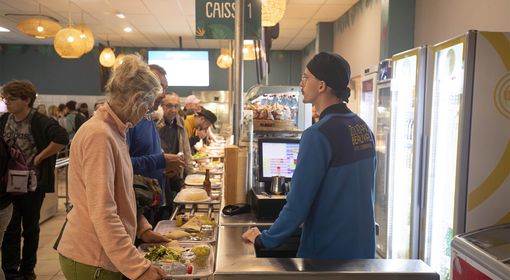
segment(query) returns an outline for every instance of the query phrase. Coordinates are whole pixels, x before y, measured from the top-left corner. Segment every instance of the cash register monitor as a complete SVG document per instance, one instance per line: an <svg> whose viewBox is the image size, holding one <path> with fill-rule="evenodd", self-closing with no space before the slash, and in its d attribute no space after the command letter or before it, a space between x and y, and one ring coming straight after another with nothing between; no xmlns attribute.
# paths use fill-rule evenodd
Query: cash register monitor
<svg viewBox="0 0 510 280"><path fill-rule="evenodd" d="M297 159L299 148L299 139L291 138L262 138L258 140L258 156L259 182L271 182L273 176L282 176L289 180L292 176L296 167Z"/></svg>

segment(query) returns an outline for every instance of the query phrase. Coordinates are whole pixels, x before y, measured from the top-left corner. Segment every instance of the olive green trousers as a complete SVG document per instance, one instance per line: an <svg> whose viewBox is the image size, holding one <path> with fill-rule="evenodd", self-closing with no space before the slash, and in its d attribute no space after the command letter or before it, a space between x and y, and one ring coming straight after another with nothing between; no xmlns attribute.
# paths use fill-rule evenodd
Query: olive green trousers
<svg viewBox="0 0 510 280"><path fill-rule="evenodd" d="M67 280L90 280L94 279L103 280L123 280L123 275L119 272L114 272L98 267L96 267L80 263L59 254L59 259L61 268L64 275Z"/></svg>

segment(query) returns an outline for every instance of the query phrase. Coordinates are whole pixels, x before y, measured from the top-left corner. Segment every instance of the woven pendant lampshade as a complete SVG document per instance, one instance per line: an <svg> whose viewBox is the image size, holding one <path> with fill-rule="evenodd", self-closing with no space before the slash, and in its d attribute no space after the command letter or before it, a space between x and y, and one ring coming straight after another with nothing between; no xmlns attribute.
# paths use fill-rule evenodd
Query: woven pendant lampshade
<svg viewBox="0 0 510 280"><path fill-rule="evenodd" d="M124 54L120 53L122 54L117 55L115 59L114 67L118 67L120 65L124 62Z"/></svg>
<svg viewBox="0 0 510 280"><path fill-rule="evenodd" d="M81 40L84 42L85 46L85 53L87 53L91 51L93 49L94 45L94 36L91 30L85 24L81 24L76 26L76 29L80 31L81 34L80 35Z"/></svg>
<svg viewBox="0 0 510 280"><path fill-rule="evenodd" d="M81 33L80 31L72 27L68 27L60 30L56 35L54 41L54 48L57 53L63 58L78 58L82 56L85 52L85 45L83 41L80 37Z"/></svg>
<svg viewBox="0 0 510 280"><path fill-rule="evenodd" d="M220 55L217 60L217 64L219 68L225 69L229 68L232 64L232 58L229 53L229 50L226 48L221 48L221 52Z"/></svg>
<svg viewBox="0 0 510 280"><path fill-rule="evenodd" d="M283 18L286 6L286 0L262 0L261 15L262 26L268 27L276 25L279 21Z"/></svg>
<svg viewBox="0 0 510 280"><path fill-rule="evenodd" d="M113 51L110 47L105 47L107 48L104 48L100 55L99 59L100 63L103 67L112 67L115 63L115 55Z"/></svg>
<svg viewBox="0 0 510 280"><path fill-rule="evenodd" d="M243 46L243 60L254 60L256 59L255 50L256 50L254 44L252 40L245 40Z"/></svg>
<svg viewBox="0 0 510 280"><path fill-rule="evenodd" d="M47 38L54 37L58 31L62 28L58 23L52 20L43 18L29 18L22 21L17 24L17 29L21 32L25 34L39 39L43 39Z"/></svg>

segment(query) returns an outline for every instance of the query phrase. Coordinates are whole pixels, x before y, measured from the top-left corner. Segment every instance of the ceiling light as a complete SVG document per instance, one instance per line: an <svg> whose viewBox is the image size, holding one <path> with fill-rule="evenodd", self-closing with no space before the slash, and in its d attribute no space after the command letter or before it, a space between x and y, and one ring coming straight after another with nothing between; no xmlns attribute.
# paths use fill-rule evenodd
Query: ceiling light
<svg viewBox="0 0 510 280"><path fill-rule="evenodd" d="M125 27L124 30L124 32L128 32L126 33L132 32L132 28L130 27Z"/></svg>
<svg viewBox="0 0 510 280"><path fill-rule="evenodd" d="M85 52L85 46L84 42L80 38L80 31L72 27L62 28L55 36L54 43L54 48L57 53L63 58L78 58L82 56Z"/></svg>
<svg viewBox="0 0 510 280"><path fill-rule="evenodd" d="M283 17L285 11L286 5L286 0L262 0L261 15L262 26L266 26L267 27L276 25Z"/></svg>
<svg viewBox="0 0 510 280"><path fill-rule="evenodd" d="M56 34L62 27L55 21L43 18L29 18L22 21L17 24L17 29L21 32L25 34L39 39L43 39L56 36Z"/></svg>
<svg viewBox="0 0 510 280"><path fill-rule="evenodd" d="M121 19L125 19L126 18L124 14L119 12L120 13L116 13L116 16Z"/></svg>
<svg viewBox="0 0 510 280"><path fill-rule="evenodd" d="M10 30L6 28L2 27L0 27L0 32L10 32Z"/></svg>
<svg viewBox="0 0 510 280"><path fill-rule="evenodd" d="M91 30L85 24L81 24L76 26L76 28L81 32L80 37L83 41L85 45L85 53L87 53L93 49L94 45L94 36Z"/></svg>
<svg viewBox="0 0 510 280"><path fill-rule="evenodd" d="M221 48L221 53L217 60L217 64L219 68L225 69L229 68L232 64L232 57L231 57L228 49L226 48Z"/></svg>
<svg viewBox="0 0 510 280"><path fill-rule="evenodd" d="M115 55L113 51L109 46L109 41L108 43L108 47L104 48L100 55L99 59L100 63L103 67L112 67L115 63Z"/></svg>
<svg viewBox="0 0 510 280"><path fill-rule="evenodd" d="M123 64L124 60L124 53L123 55L122 53L118 55L115 59L114 67L118 67L119 66L122 64Z"/></svg>

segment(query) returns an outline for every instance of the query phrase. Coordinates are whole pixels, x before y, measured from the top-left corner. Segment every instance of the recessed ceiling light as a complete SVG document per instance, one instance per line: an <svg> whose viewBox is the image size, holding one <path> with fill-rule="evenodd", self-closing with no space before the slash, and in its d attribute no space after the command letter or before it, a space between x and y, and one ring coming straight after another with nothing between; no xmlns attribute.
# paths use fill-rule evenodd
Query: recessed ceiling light
<svg viewBox="0 0 510 280"><path fill-rule="evenodd" d="M116 16L121 19L125 19L125 15L123 13L119 12L115 14L117 15Z"/></svg>
<svg viewBox="0 0 510 280"><path fill-rule="evenodd" d="M128 32L126 33L132 32L132 28L130 27L125 27L124 30L124 32Z"/></svg>
<svg viewBox="0 0 510 280"><path fill-rule="evenodd" d="M10 30L6 28L2 27L0 27L0 32L10 32Z"/></svg>

